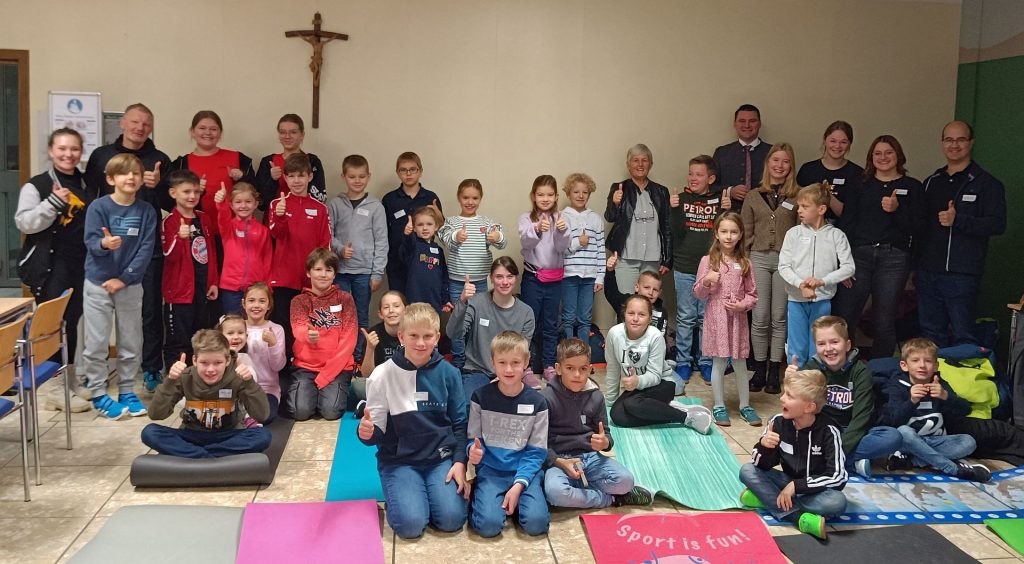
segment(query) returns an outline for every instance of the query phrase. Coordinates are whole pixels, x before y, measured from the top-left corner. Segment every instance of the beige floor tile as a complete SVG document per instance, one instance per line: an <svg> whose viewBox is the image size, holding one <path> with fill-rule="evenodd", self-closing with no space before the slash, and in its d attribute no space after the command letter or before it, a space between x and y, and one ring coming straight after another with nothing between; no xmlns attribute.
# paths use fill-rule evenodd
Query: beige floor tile
<svg viewBox="0 0 1024 564"><path fill-rule="evenodd" d="M59 559L73 539L83 530L90 521L91 517L59 517L11 518L4 512L4 518L0 518L0 561L22 564L51 564Z"/></svg>
<svg viewBox="0 0 1024 564"><path fill-rule="evenodd" d="M333 461L339 426L339 422L333 421L312 420L304 422L297 422L293 428L286 447L282 456L283 461Z"/></svg>
<svg viewBox="0 0 1024 564"><path fill-rule="evenodd" d="M108 517L121 507L132 505L201 505L235 507L243 507L248 503L253 501L257 491L257 486L251 486L181 489L135 488L126 479L104 505L99 509L97 516Z"/></svg>
<svg viewBox="0 0 1024 564"><path fill-rule="evenodd" d="M29 477L33 480L31 491L32 501L24 503L21 470L20 466L0 469L0 513L4 518L17 517L25 518L34 517L64 518L69 517L93 517L128 476L129 470L128 466L71 466L43 468L43 484L39 486L34 485L34 472Z"/></svg>
<svg viewBox="0 0 1024 564"><path fill-rule="evenodd" d="M928 525L933 529L940 533L948 540L972 557L977 559L992 558L1012 558L1015 553L1012 551L1008 552L970 525L962 524L950 524L946 525Z"/></svg>
<svg viewBox="0 0 1024 564"><path fill-rule="evenodd" d="M21 440L20 429L18 426L18 416L15 415L4 420L13 419L16 425L0 427L0 467L12 462L16 465L20 465L21 449ZM42 437L53 425L42 421L39 429ZM31 454L32 447L30 442L28 448ZM29 454L30 462L33 455Z"/></svg>
<svg viewBox="0 0 1024 564"><path fill-rule="evenodd" d="M394 564L450 564L454 562L469 564L511 563L534 564L555 563L547 535L531 537L522 532L519 528L507 525L502 534L496 539L484 539L466 527L461 531L453 533L443 533L429 529L421 538L414 540L404 540L396 537L394 541Z"/></svg>
<svg viewBox="0 0 1024 564"><path fill-rule="evenodd" d="M331 463L322 461L309 461L307 462L281 462L279 466L273 483L268 486L261 486L255 497L255 502L317 502L324 501L331 467Z"/></svg>
<svg viewBox="0 0 1024 564"><path fill-rule="evenodd" d="M66 447L66 438L64 425L59 425L52 428L42 436L40 444L42 461L45 473L47 467L60 466L129 466L136 457L149 451L149 448L142 444L140 430L136 427L118 427L112 428L86 427L72 428L73 449L69 451ZM21 464L16 459L8 462L8 467Z"/></svg>
<svg viewBox="0 0 1024 564"><path fill-rule="evenodd" d="M96 517L90 521L87 525L74 540L61 557L57 564L62 564L68 561L90 541L91 541L107 522L109 517Z"/></svg>
<svg viewBox="0 0 1024 564"><path fill-rule="evenodd" d="M382 535L382 540L385 562L387 564L393 564L394 562L395 542L396 536L394 532L387 523L386 519L381 519ZM378 502L378 505L383 513L383 504Z"/></svg>
<svg viewBox="0 0 1024 564"><path fill-rule="evenodd" d="M969 526L998 546L1014 558L1024 560L1024 555L1020 555L1017 551L1008 545L997 535L989 529L984 523L980 524L972 524Z"/></svg>
<svg viewBox="0 0 1024 564"><path fill-rule="evenodd" d="M586 513L600 513L600 511L584 511L557 509L553 509L551 515L551 527L548 537L554 556L559 563L568 563L591 564L595 561L587 539L586 532L580 515Z"/></svg>

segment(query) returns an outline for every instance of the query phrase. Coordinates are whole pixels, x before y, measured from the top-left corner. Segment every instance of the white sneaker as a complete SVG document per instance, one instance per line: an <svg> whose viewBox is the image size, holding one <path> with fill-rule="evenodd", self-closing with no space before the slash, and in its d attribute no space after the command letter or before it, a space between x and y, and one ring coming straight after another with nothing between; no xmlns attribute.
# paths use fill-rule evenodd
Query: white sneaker
<svg viewBox="0 0 1024 564"><path fill-rule="evenodd" d="M713 421L711 410L701 405L685 405L674 401L669 403L672 407L684 412L687 416L684 425L693 429L700 433L705 435L709 434Z"/></svg>

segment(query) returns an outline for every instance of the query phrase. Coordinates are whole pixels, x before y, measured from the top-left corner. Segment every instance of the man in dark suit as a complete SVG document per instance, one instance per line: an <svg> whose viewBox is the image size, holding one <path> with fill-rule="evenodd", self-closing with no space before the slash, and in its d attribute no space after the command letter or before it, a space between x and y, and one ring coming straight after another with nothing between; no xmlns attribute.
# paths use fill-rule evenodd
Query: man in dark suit
<svg viewBox="0 0 1024 564"><path fill-rule="evenodd" d="M718 178L713 188L721 192L728 190L728 197L732 197L734 210L739 211L749 190L760 185L765 160L770 150L771 144L759 138L761 123L759 108L751 104L743 104L734 113L734 126L737 136L737 140L717 148L713 155L719 171Z"/></svg>

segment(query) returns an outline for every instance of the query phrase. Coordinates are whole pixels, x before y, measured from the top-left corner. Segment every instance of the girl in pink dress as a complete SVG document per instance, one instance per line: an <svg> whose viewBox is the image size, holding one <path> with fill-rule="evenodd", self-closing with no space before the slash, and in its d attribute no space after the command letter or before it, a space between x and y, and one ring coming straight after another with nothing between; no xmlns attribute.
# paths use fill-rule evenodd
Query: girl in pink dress
<svg viewBox="0 0 1024 564"><path fill-rule="evenodd" d="M708 255L701 259L693 291L698 298L706 301L702 340L702 354L713 358L712 371L712 385L714 400L713 414L716 424L728 427L731 423L724 399L724 374L730 359L736 376L741 415L751 426L761 426L761 418L749 404L748 374L745 360L749 354L749 332L747 313L757 302L757 293L750 261L747 257L743 225L739 213L727 212L718 217L714 225L714 239Z"/></svg>

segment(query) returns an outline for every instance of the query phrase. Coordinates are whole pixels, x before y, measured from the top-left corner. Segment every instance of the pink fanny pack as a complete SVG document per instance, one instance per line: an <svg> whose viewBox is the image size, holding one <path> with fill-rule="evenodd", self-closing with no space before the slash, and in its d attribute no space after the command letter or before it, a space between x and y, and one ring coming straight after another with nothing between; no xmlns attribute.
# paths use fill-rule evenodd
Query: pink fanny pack
<svg viewBox="0 0 1024 564"><path fill-rule="evenodd" d="M536 276L539 282L548 283L561 281L564 277L564 268L558 268L556 269L537 269Z"/></svg>

